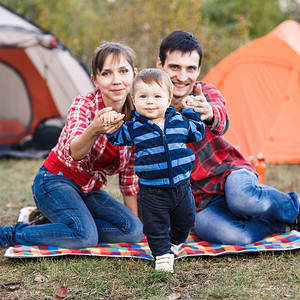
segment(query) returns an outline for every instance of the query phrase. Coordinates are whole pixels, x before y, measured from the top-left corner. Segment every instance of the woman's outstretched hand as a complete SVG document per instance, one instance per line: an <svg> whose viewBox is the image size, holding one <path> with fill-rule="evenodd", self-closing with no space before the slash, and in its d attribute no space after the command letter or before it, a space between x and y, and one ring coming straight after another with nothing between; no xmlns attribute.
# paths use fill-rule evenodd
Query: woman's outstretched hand
<svg viewBox="0 0 300 300"><path fill-rule="evenodd" d="M98 113L93 121L91 125L97 133L98 135L103 134L110 134L114 132L120 128L122 126L125 115L112 110L112 107L107 107L98 112Z"/></svg>
<svg viewBox="0 0 300 300"><path fill-rule="evenodd" d="M108 107L99 111L92 122L81 135L77 137L70 142L70 153L73 159L76 161L83 159L85 157L101 134L110 134L114 132L121 127L123 123L123 119L125 115L112 111L112 107Z"/></svg>

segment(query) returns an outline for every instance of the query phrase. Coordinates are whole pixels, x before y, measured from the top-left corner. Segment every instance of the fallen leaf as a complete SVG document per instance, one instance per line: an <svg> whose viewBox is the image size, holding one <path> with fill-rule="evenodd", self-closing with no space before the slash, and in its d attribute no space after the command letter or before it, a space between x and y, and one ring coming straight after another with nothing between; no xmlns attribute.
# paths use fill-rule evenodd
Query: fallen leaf
<svg viewBox="0 0 300 300"><path fill-rule="evenodd" d="M0 287L7 289L5 290L9 290L11 291L16 290L20 288L20 284L24 283L22 282L24 281L16 281L14 282L0 283Z"/></svg>
<svg viewBox="0 0 300 300"><path fill-rule="evenodd" d="M14 291L20 289L20 285L11 285L4 288L9 291Z"/></svg>
<svg viewBox="0 0 300 300"><path fill-rule="evenodd" d="M173 292L175 293L172 293L169 295L167 297L168 300L173 300L180 299L181 298L181 294L179 293Z"/></svg>
<svg viewBox="0 0 300 300"><path fill-rule="evenodd" d="M68 293L68 291L66 287L65 286L61 286L63 287L58 288L55 293L54 295L54 299L62 299L66 297Z"/></svg>
<svg viewBox="0 0 300 300"><path fill-rule="evenodd" d="M46 281L46 277L40 274L39 274L35 276L34 281L37 282L42 282Z"/></svg>

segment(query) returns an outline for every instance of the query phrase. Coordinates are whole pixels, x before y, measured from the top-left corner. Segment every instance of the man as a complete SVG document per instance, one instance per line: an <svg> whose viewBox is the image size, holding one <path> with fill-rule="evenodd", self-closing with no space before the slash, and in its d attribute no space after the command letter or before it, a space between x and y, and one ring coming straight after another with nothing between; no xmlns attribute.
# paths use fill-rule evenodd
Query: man
<svg viewBox="0 0 300 300"><path fill-rule="evenodd" d="M252 165L244 159L240 152L226 141L222 136L227 130L229 126L229 118L225 106L226 102L214 85L196 81L201 71L202 49L200 42L191 33L184 31L174 31L164 38L160 47L159 57L157 61L157 67L167 72L174 86L172 104L177 111L181 111L181 103L184 98L190 95L194 97L195 111L201 113L201 118L206 126L204 139L189 146L193 149L196 155L196 160L192 171L191 182L197 210L194 231L201 239L215 243L242 245L252 243L276 232L285 232L293 228L299 230L299 200L297 194L293 192L285 194L269 186L259 186L256 172Z"/></svg>

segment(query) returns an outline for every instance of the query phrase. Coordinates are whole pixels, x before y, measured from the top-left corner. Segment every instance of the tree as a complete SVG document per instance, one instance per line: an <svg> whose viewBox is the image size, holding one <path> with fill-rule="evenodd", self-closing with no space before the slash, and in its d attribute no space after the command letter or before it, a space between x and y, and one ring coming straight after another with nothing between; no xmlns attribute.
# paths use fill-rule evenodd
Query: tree
<svg viewBox="0 0 300 300"><path fill-rule="evenodd" d="M282 10L282 0L227 0L154 0L150 1L140 0L35 0L0 0L0 2L18 13L23 15L42 28L58 37L66 46L77 54L88 67L91 54L96 47L103 41L123 41L134 49L137 54L135 63L138 68L154 67L158 54L158 48L164 36L174 30L181 29L191 32L200 40L204 49L204 57L201 76L205 75L214 65L231 52L244 44L269 32L285 19L292 18L297 10L294 4L299 0L284 0L289 4Z"/></svg>

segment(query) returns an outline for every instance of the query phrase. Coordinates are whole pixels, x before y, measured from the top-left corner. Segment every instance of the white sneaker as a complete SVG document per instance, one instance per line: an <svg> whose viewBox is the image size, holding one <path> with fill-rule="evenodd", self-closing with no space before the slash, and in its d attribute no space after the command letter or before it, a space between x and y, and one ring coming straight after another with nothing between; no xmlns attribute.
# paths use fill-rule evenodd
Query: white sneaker
<svg viewBox="0 0 300 300"><path fill-rule="evenodd" d="M179 251L182 245L182 243L178 245L172 244L171 245L171 251L176 255L180 254L179 253Z"/></svg>
<svg viewBox="0 0 300 300"><path fill-rule="evenodd" d="M155 270L160 271L165 271L173 273L173 272L174 254L173 254L167 253L169 254L166 254L159 256L156 257L155 266Z"/></svg>

